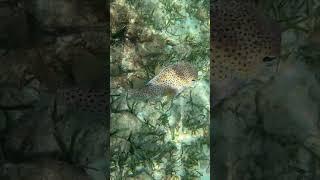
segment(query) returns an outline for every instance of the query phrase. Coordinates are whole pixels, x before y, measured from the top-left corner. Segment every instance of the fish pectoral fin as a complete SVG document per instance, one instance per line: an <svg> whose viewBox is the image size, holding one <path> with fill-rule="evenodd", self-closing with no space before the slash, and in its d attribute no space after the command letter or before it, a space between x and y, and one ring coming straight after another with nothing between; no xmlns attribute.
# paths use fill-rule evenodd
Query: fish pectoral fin
<svg viewBox="0 0 320 180"><path fill-rule="evenodd" d="M168 98L172 98L176 96L177 94L176 90L171 88L169 88L164 91L164 96L167 96Z"/></svg>

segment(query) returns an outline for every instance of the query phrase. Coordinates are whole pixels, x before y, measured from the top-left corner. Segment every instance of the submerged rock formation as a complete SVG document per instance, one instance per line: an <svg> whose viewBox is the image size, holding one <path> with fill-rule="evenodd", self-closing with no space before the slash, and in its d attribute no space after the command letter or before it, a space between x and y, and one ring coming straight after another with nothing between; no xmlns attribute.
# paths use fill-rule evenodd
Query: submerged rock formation
<svg viewBox="0 0 320 180"><path fill-rule="evenodd" d="M107 88L105 66L108 53L106 10L105 1L97 0L93 1L87 0L74 1L66 0L0 0L0 114L1 152L0 159L0 179L6 178L41 179L45 178L58 179L104 179L108 165L106 161L107 127L107 116L95 113L83 112L76 108L70 108L56 98L56 91L67 88L92 89L102 89ZM36 161L45 158L54 159L49 163L40 163ZM25 172L21 177L13 176L17 169ZM53 165L68 162L67 166ZM63 172L57 172L59 168L64 168ZM9 171L4 170L9 167Z"/></svg>

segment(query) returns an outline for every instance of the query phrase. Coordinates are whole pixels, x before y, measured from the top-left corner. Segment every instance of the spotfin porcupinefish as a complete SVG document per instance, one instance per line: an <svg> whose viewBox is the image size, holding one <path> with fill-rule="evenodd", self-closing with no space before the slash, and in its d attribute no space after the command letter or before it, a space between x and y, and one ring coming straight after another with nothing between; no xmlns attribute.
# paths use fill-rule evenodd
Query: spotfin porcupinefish
<svg viewBox="0 0 320 180"><path fill-rule="evenodd" d="M129 96L139 98L155 98L164 96L168 95L169 96L176 96L182 92L186 88L191 86L197 78L198 76L196 69L189 63L179 63L171 65L164 68L153 78L143 88L138 90L134 90L129 92Z"/></svg>
<svg viewBox="0 0 320 180"><path fill-rule="evenodd" d="M269 73L275 70L276 63L272 60L280 54L281 32L276 23L268 19L262 15L252 2L241 0L217 0L215 1L211 1L211 10L210 14L211 18L211 73L211 89L212 93L211 98L211 103L213 106L217 104L222 100L232 95L249 81L264 73Z"/></svg>

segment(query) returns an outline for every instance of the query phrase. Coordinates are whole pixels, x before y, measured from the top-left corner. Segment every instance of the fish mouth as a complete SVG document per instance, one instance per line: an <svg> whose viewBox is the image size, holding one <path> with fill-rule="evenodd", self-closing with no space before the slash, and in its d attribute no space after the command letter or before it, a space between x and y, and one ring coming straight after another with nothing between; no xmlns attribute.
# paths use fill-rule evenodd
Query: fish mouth
<svg viewBox="0 0 320 180"><path fill-rule="evenodd" d="M266 56L262 61L264 62L267 67L271 67L278 64L278 58L274 56Z"/></svg>
<svg viewBox="0 0 320 180"><path fill-rule="evenodd" d="M274 56L267 56L263 58L263 62L270 62L276 59L276 57Z"/></svg>

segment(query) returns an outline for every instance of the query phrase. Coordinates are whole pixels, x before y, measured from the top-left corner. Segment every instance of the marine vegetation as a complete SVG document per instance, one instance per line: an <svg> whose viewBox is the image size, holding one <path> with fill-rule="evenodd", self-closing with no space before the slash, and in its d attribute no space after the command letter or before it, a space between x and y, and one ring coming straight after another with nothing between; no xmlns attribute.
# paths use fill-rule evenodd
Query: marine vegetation
<svg viewBox="0 0 320 180"><path fill-rule="evenodd" d="M144 0L116 0L111 3L111 67L110 71L111 79L111 179L151 179L202 178L209 179L209 98L209 61L210 57L209 40L209 0L158 0L154 1Z"/></svg>

